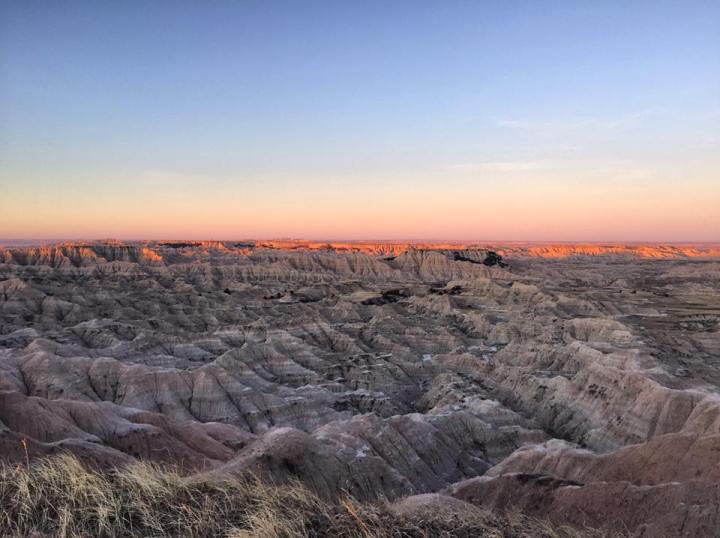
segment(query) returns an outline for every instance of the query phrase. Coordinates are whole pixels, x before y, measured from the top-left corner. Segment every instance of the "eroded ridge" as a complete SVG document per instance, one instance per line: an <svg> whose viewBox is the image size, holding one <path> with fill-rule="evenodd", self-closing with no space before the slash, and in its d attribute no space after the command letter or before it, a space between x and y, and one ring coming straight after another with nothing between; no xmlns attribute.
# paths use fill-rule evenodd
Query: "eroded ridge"
<svg viewBox="0 0 720 538"><path fill-rule="evenodd" d="M718 529L720 438L720 265L717 246L478 245L462 244L157 241L140 243L100 242L0 249L0 455L14 462L67 450L103 467L143 459L180 464L190 472L218 475L257 472L281 481L297 476L325 497L347 491L364 500L385 496L406 508L431 502L436 504L466 502L493 508L514 507L576 525L613 526L649 536L714 535Z"/></svg>

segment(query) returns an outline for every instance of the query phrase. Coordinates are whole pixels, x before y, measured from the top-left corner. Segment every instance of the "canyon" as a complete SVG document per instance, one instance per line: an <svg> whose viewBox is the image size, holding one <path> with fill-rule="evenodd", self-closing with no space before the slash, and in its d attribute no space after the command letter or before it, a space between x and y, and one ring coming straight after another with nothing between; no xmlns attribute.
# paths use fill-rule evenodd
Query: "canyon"
<svg viewBox="0 0 720 538"><path fill-rule="evenodd" d="M280 483L298 479L327 499L347 493L361 500L389 499L397 511L456 510L472 505L494 510L517 510L561 524L646 536L720 536L720 244L650 245L497 243L262 241L96 241L0 247L0 458L18 465L66 451L104 470L141 460L180 466L190 478L256 474Z"/></svg>

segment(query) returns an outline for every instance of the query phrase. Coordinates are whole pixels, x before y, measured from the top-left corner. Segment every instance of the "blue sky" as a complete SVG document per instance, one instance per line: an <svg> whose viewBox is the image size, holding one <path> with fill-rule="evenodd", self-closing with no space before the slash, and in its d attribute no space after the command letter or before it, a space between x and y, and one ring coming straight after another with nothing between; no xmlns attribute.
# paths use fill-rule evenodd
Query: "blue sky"
<svg viewBox="0 0 720 538"><path fill-rule="evenodd" d="M142 2L4 2L0 8L0 187L6 210L0 218L0 236L43 235L224 235L542 239L719 240L720 165L720 2ZM514 225L503 228L495 219L455 215L492 204L503 207ZM661 215L689 205L698 208L679 223ZM124 214L111 214L107 206L122 201ZM547 197L547 212L531 206ZM28 208L50 216L34 218ZM152 217L166 211L164 222Z"/></svg>

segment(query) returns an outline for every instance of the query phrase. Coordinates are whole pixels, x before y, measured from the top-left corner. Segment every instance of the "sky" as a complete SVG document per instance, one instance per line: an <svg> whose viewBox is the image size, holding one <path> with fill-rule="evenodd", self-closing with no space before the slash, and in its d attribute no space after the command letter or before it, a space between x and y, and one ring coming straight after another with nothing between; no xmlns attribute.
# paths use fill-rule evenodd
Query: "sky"
<svg viewBox="0 0 720 538"><path fill-rule="evenodd" d="M0 1L0 238L194 238L421 239L573 241L720 241L720 1L679 1L361 1L75 1Z"/></svg>

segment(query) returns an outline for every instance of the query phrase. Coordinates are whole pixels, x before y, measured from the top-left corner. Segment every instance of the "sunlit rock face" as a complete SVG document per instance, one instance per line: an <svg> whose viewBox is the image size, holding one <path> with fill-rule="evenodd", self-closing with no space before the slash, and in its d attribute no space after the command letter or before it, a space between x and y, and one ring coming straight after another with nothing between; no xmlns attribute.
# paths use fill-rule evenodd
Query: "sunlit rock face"
<svg viewBox="0 0 720 538"><path fill-rule="evenodd" d="M298 477L329 497L346 490L362 498L388 497L403 507L421 505L431 492L492 508L518 508L562 522L627 529L642 536L714 536L720 526L718 508L720 468L720 250L714 245L664 246L358 243L171 241L134 243L70 243L30 248L0 248L0 456L15 462L68 450L101 466L121 465L137 458L183 465L189 472L222 474L256 472L280 481Z"/></svg>

